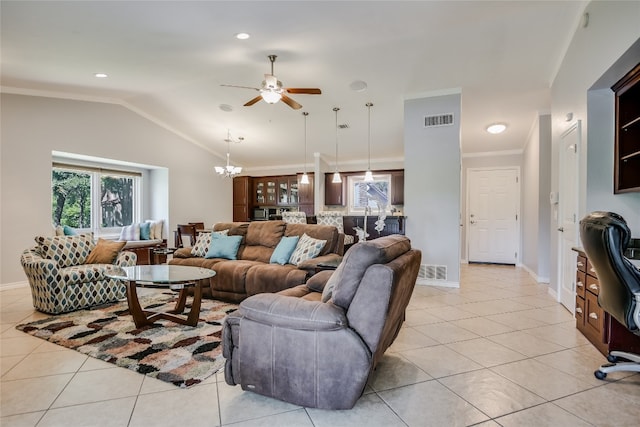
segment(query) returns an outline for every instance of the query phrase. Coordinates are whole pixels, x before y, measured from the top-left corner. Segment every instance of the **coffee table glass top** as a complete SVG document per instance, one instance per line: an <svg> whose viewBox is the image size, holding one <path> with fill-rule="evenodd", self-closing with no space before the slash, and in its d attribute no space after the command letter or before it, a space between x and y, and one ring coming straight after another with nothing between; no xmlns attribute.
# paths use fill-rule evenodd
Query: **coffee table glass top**
<svg viewBox="0 0 640 427"><path fill-rule="evenodd" d="M114 268L108 270L105 275L110 278L129 281L134 281L138 283L159 284L175 284L189 282L206 279L215 276L215 271L208 269L190 266L170 265L139 265L141 266L121 267Z"/></svg>

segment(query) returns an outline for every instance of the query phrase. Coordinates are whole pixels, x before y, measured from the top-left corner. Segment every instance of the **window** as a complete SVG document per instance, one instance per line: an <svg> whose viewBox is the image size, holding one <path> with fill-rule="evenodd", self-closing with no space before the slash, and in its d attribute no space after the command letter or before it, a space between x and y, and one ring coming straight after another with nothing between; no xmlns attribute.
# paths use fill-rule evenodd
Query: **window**
<svg viewBox="0 0 640 427"><path fill-rule="evenodd" d="M384 174L382 175L374 175L374 181L368 183L364 182L364 176L348 176L348 183L349 213L356 214L364 214L365 207L369 207L373 213L377 213L379 209L387 209L390 203L391 197L391 174Z"/></svg>
<svg viewBox="0 0 640 427"><path fill-rule="evenodd" d="M52 220L54 225L66 225L73 228L91 230L99 234L119 231L120 227L140 221L139 216L140 209L139 205L141 173L79 166L54 163L52 170Z"/></svg>

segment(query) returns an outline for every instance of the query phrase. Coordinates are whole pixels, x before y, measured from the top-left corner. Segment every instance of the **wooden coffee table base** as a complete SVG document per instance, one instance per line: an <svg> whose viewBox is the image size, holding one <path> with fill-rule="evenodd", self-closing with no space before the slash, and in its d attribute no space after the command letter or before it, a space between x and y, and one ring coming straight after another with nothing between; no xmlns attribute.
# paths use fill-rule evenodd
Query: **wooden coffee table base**
<svg viewBox="0 0 640 427"><path fill-rule="evenodd" d="M142 309L138 298L137 291L136 281L126 281L129 310L133 318L135 324L137 328L153 324L155 320L163 319L172 321L176 323L191 326L196 326L199 319L201 303L203 283L207 283L207 279L184 284L180 292L174 309L164 312ZM186 314L182 314L185 309L189 286L194 288L194 293L190 312Z"/></svg>

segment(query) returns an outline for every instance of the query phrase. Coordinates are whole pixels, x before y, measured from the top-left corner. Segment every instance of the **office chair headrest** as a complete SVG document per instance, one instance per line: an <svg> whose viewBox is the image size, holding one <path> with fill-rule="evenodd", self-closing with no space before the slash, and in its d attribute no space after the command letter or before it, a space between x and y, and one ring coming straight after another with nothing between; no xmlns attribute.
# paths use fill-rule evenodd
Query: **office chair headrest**
<svg viewBox="0 0 640 427"><path fill-rule="evenodd" d="M616 213L601 211L596 211L585 216L580 222L581 227L595 227L599 228L614 227L618 229L620 233L622 248L623 253L626 250L630 242L631 236L631 232L626 222L622 216Z"/></svg>

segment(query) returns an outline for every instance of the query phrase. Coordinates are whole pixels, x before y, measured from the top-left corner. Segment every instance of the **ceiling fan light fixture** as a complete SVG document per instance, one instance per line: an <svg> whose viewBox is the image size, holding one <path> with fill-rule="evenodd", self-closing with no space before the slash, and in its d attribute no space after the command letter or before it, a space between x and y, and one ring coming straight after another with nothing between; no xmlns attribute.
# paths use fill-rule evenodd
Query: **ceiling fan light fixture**
<svg viewBox="0 0 640 427"><path fill-rule="evenodd" d="M278 102L279 102L282 97L280 93L268 90L264 90L266 91L261 91L261 95L264 101L269 104L274 104Z"/></svg>

